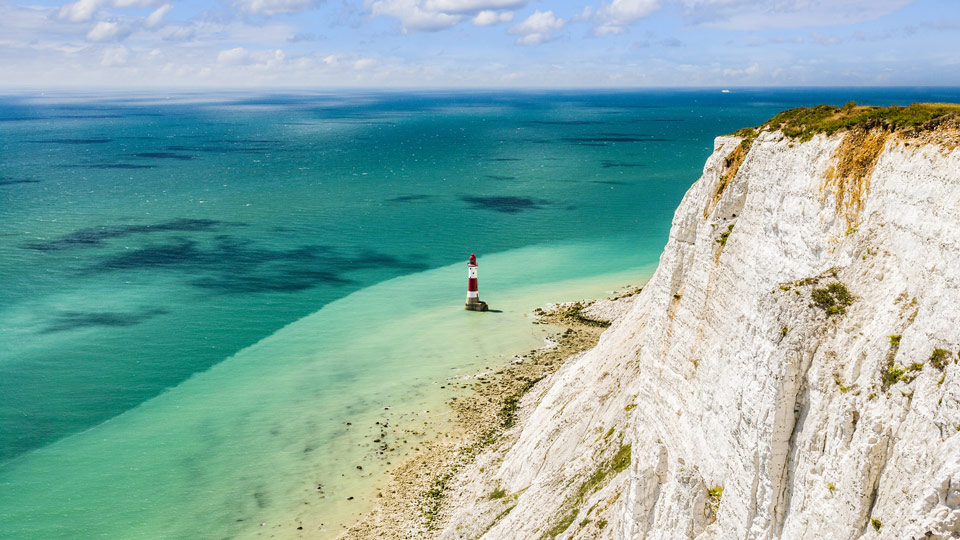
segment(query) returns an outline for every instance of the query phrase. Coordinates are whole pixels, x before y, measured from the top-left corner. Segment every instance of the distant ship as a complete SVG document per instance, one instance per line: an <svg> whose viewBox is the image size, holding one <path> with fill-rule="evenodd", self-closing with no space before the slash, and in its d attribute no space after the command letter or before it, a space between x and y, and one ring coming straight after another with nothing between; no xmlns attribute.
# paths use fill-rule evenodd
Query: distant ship
<svg viewBox="0 0 960 540"><path fill-rule="evenodd" d="M730 93L730 90L726 89L721 90L722 93Z"/></svg>

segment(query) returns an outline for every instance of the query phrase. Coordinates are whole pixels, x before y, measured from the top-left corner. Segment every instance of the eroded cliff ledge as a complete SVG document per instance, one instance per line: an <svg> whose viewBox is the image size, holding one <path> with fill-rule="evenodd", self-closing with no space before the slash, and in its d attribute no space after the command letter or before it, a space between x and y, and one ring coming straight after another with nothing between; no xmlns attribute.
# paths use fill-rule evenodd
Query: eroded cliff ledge
<svg viewBox="0 0 960 540"><path fill-rule="evenodd" d="M592 350L572 360L526 395L519 422L499 447L481 455L454 483L446 499L442 538L531 539L536 538L762 539L957 538L960 524L960 174L956 105L879 109L850 107L790 110L760 127L719 138L699 180L691 187L676 212L668 242L655 275Z"/></svg>

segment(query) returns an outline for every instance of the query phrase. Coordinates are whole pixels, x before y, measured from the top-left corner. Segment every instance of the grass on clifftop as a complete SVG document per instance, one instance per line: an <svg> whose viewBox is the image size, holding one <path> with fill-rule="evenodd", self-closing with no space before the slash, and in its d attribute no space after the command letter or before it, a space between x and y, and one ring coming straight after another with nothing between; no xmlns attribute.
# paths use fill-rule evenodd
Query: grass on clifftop
<svg viewBox="0 0 960 540"><path fill-rule="evenodd" d="M743 128L734 134L749 139L754 139L759 131L768 130L772 131L780 130L788 137L808 141L817 133L830 135L842 129L863 128L868 130L876 128L892 131L913 128L935 127L943 117L953 114L960 114L960 104L942 103L916 103L906 106L875 107L871 106L860 106L851 101L842 107L827 105L794 108L781 112L758 128Z"/></svg>

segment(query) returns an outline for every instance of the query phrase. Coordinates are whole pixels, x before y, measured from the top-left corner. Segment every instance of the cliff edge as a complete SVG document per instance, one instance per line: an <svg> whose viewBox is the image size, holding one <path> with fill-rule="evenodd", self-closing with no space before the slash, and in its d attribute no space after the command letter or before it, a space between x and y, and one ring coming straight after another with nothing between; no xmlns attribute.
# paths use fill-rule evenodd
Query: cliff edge
<svg viewBox="0 0 960 540"><path fill-rule="evenodd" d="M656 274L590 351L573 359L525 396L518 423L495 449L484 452L453 484L446 498L441 539L531 539L536 538L737 539L960 538L960 174L959 123L951 109L915 120L851 105L844 108L798 109L757 128L718 138L701 177L682 199Z"/></svg>

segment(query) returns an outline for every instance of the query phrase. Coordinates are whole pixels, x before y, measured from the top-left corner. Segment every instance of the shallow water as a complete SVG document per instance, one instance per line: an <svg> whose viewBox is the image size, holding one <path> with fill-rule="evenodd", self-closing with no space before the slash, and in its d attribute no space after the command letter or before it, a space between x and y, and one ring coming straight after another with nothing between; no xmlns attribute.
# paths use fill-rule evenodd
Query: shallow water
<svg viewBox="0 0 960 540"><path fill-rule="evenodd" d="M522 248L483 258L484 286L494 292L483 296L497 312L468 313L449 299L462 297L464 267L457 265L401 277L358 291L292 324L156 398L97 427L18 458L4 477L0 508L4 508L4 528L21 537L52 538L82 529L87 536L139 538L174 537L210 537L259 529L259 522L295 529L289 521L277 523L278 517L301 511L304 528L334 530L367 500L388 459L399 459L414 444L397 444L399 452L378 459L372 439L377 420L433 433L451 416L442 401L455 391L437 389L449 381L509 361L508 351L519 353L542 345L546 329L530 324L529 311L549 301L596 297L638 275L637 269L585 279L565 280L575 262L613 255L617 242ZM128 504L116 505L119 490Z"/></svg>
<svg viewBox="0 0 960 540"><path fill-rule="evenodd" d="M360 508L385 464L372 455L375 421L439 427L448 419L442 382L539 345L545 329L528 324L524 313L545 302L596 295L639 278L655 264L679 198L698 174L716 135L762 121L786 106L857 99L882 104L920 100L957 101L960 93L949 89L593 93L265 95L233 94L7 96L0 99L0 473L0 536L14 538L167 538L223 537L289 525L288 516L301 515L305 526L332 529ZM471 251L480 255L480 295L503 313L463 313L464 260Z"/></svg>

